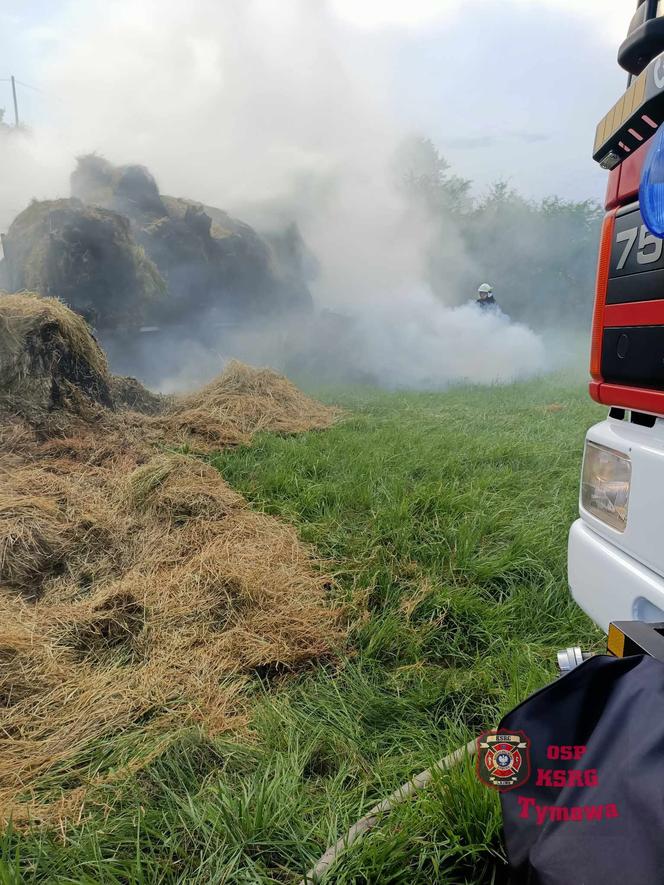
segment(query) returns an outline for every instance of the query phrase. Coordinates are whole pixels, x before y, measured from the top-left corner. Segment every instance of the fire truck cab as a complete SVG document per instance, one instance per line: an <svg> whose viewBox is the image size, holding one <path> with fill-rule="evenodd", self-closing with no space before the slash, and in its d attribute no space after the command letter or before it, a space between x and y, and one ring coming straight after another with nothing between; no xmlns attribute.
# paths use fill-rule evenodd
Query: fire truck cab
<svg viewBox="0 0 664 885"><path fill-rule="evenodd" d="M605 632L613 621L664 622L664 161L664 65L664 1L641 0L617 59L629 74L628 89L598 125L593 158L610 171L599 254L592 330L590 395L609 409L607 419L592 427L586 435L579 504L579 517L570 529L568 551L568 576L571 593L580 606Z"/></svg>

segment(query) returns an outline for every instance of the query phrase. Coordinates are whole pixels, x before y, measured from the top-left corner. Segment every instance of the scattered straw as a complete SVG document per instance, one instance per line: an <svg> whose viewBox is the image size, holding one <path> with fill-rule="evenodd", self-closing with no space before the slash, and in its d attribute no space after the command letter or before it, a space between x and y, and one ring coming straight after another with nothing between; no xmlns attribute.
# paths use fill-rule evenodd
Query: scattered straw
<svg viewBox="0 0 664 885"><path fill-rule="evenodd" d="M64 400L57 404L40 401L34 412L13 410L14 375L0 375L0 396L5 407L0 416L0 770L0 820L23 825L40 822L63 827L82 818L96 784L110 784L113 776L102 770L86 775L80 760L96 746L120 734L149 732L159 736L196 723L210 733L243 728L250 712L245 687L250 677L292 670L329 654L342 635L337 612L325 600L329 580L290 526L251 510L212 467L191 456L163 451L164 446L183 441L200 450L220 440L233 443L248 440L257 429L292 432L329 426L336 413L306 397L280 375L236 364L199 394L178 400L159 416L104 409L84 416ZM104 357L65 307L28 296L0 296L0 324L13 335L12 353L21 354L33 317L45 317L75 362L78 358L106 379ZM88 396L83 375L68 382L80 397ZM125 761L128 772L141 765L139 756ZM57 371L47 360L45 373Z"/></svg>

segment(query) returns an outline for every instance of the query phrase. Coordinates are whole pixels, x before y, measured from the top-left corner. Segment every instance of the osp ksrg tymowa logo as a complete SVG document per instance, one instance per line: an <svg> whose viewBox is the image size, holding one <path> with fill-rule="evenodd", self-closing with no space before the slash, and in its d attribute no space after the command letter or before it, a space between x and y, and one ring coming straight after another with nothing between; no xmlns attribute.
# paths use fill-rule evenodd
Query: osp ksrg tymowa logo
<svg viewBox="0 0 664 885"><path fill-rule="evenodd" d="M485 731L477 739L477 751L476 768L479 779L487 786L502 792L518 787L526 783L530 775L530 739L522 732Z"/></svg>

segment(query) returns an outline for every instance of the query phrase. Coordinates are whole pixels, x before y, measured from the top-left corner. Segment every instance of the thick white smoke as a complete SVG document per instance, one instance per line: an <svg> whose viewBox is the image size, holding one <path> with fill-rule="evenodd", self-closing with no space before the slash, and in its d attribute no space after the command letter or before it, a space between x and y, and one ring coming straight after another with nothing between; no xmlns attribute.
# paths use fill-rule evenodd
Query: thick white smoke
<svg viewBox="0 0 664 885"><path fill-rule="evenodd" d="M542 368L546 360L543 343L524 325L512 323L502 312L484 311L474 305L443 309L427 289L411 290L408 298L400 299L388 310L383 313L381 323L375 324L367 314L362 317L362 333L366 348L357 361L367 373L374 372L390 386L423 389L437 389L445 378L476 383L508 382Z"/></svg>
<svg viewBox="0 0 664 885"><path fill-rule="evenodd" d="M195 199L230 210L252 223L269 223L274 213L294 215L322 270L312 289L318 306L340 310L356 318L365 342L356 356L360 368L392 385L437 387L461 378L491 382L542 371L545 361L541 340L530 330L471 308L453 309L432 296L424 284L426 256L433 232L428 223L405 206L393 181L393 154L405 133L393 115L389 98L392 75L380 39L337 16L338 3L321 0L145 0L79 0L67 4L51 25L51 38L42 57L40 77L58 99L31 139L5 139L0 160L4 172L0 186L0 230L32 198L67 196L67 178L76 154L97 151L115 163L143 163L155 174L162 192ZM453 284L459 268L473 264L450 229L446 245L450 266L449 305L460 301ZM201 359L202 375L211 361Z"/></svg>

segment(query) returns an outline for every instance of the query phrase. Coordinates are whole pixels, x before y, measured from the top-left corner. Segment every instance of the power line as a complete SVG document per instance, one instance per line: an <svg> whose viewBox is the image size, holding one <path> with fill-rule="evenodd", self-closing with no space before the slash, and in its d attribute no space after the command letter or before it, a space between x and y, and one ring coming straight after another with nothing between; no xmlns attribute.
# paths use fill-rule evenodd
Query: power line
<svg viewBox="0 0 664 885"><path fill-rule="evenodd" d="M20 85L24 87L32 90L41 94L45 95L44 91L39 88L23 82L18 80L14 81Z"/></svg>

